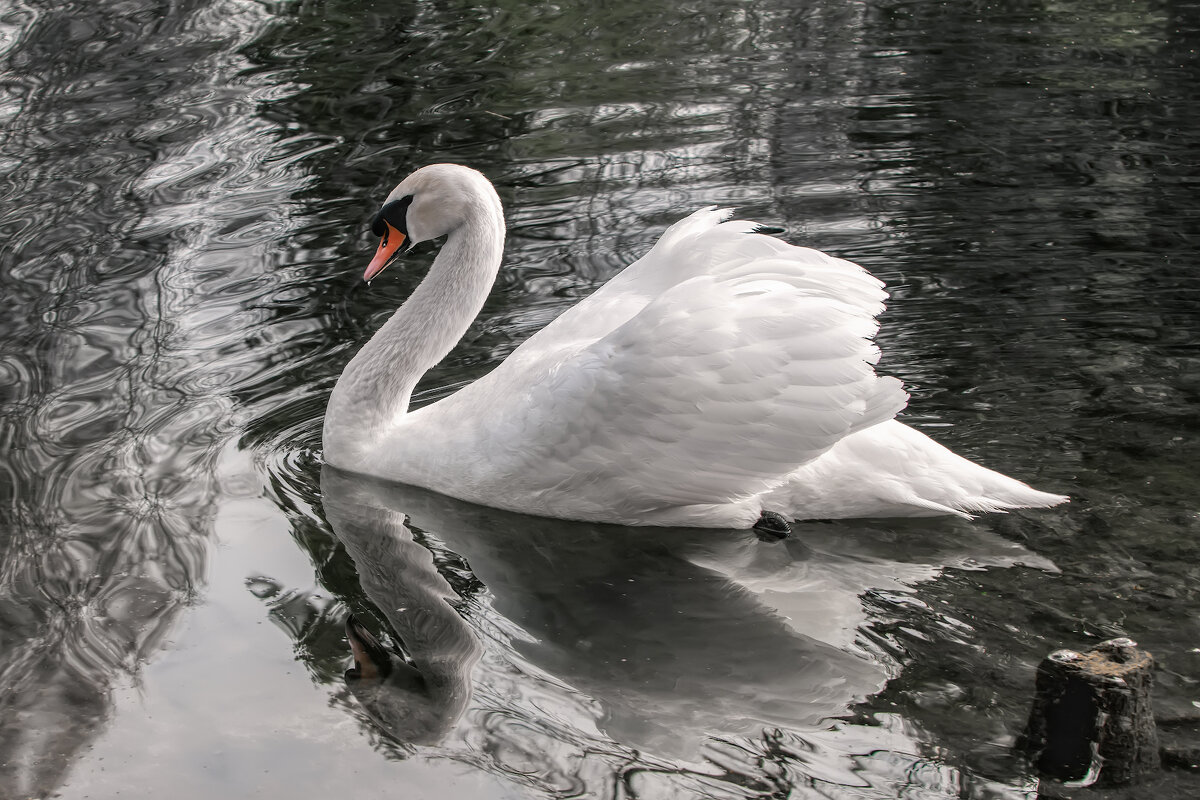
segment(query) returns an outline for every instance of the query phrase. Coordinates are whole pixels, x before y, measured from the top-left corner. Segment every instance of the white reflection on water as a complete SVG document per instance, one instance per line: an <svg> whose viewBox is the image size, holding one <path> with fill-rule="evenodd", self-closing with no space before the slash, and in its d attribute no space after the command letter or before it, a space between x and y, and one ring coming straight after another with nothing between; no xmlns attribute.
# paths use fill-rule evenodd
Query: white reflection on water
<svg viewBox="0 0 1200 800"><path fill-rule="evenodd" d="M1023 564L1051 569L1049 562L985 530L954 521L934 526L841 523L807 525L787 542L762 542L746 531L633 529L532 518L475 506L421 490L350 475L325 467L321 488L329 521L354 559L368 598L389 620L412 663L429 680L428 699L416 698L411 676L392 689L382 685L366 701L372 724L399 742L442 740L442 757L481 765L539 791L602 795L615 776L632 786L649 780L670 797L736 797L765 775L760 747L775 753L779 789L821 782L837 797L837 787L884 787L926 769L920 785L949 787L958 779L956 770L918 758L921 734L895 717L878 728L857 729L831 722L898 673L901 664L863 638L864 595L887 590L900 603L914 584L937 577L947 565L966 569ZM482 662L464 642L442 581L427 550L413 544L413 532L462 557L484 589L459 608L486 651ZM921 530L926 540L915 549L902 541ZM970 630L963 622L947 618L944 624Z"/></svg>

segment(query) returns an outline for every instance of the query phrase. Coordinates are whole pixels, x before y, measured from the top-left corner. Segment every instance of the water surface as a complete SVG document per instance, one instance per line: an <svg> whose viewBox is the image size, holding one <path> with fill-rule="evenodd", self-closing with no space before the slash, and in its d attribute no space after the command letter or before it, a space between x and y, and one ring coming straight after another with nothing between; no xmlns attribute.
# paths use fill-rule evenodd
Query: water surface
<svg viewBox="0 0 1200 800"><path fill-rule="evenodd" d="M314 797L353 790L418 797L1028 797L1035 778L1010 749L1030 703L1033 668L1046 652L1128 634L1158 657L1157 712L1167 721L1195 715L1200 608L1195 477L1200 361L1198 7L1192 2L984 3L798 2L651 4L276 2L213 0L48 3L23 0L0 9L0 286L0 514L0 797ZM510 235L501 277L477 324L419 387L417 402L434 401L490 369L523 340L647 249L669 223L698 206L718 203L787 230L786 238L860 262L889 283L880 371L903 378L914 398L903 418L964 455L1074 499L1066 508L978 519L804 524L788 542L763 542L744 532L642 531L529 519L321 471L319 431L325 400L344 363L417 283L433 253L425 247L368 288L357 279L374 246L366 225L390 187L412 169L435 160L468 163L490 175L506 204ZM437 679L370 695L346 683L348 612ZM1192 779L1176 772L1153 790L1161 797L1194 797Z"/></svg>

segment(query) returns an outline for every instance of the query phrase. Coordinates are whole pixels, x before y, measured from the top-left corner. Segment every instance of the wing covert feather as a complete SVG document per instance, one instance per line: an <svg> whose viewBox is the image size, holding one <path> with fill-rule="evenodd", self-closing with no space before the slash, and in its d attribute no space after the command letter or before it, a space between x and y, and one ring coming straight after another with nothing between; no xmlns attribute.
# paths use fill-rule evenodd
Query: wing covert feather
<svg viewBox="0 0 1200 800"><path fill-rule="evenodd" d="M509 408L533 445L523 452L529 467L564 476L554 489L574 492L597 480L617 483L629 508L644 512L668 505L729 502L772 488L790 471L820 455L853 430L894 415L907 399L896 380L876 377L870 365L875 350L865 337L874 332L869 318L847 304L814 296L780 281L744 293L744 279L720 280L705 275L677 284L610 333L562 362L546 379L532 384L519 408Z"/></svg>

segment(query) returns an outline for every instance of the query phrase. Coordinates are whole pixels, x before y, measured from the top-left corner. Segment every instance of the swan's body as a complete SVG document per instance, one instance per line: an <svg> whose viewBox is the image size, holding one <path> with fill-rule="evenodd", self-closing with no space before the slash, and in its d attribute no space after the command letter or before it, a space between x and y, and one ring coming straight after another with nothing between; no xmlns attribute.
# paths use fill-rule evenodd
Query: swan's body
<svg viewBox="0 0 1200 800"><path fill-rule="evenodd" d="M447 354L477 315L499 269L504 237L503 210L491 184L476 171L454 165L434 165L415 172L391 193L375 228L386 235L367 275L375 275L401 242L448 237L423 283L347 366L334 389L324 423L325 459L337 467L423 487L476 503L530 514L619 524L749 527L767 510L792 518L910 516L1047 506L1066 501L969 462L892 418L908 401L899 381L873 373L879 350L871 341L886 294L880 282L850 262L753 232L757 226L706 208L671 226L651 251L524 343L491 373L447 398L410 413L408 402L418 378Z"/></svg>

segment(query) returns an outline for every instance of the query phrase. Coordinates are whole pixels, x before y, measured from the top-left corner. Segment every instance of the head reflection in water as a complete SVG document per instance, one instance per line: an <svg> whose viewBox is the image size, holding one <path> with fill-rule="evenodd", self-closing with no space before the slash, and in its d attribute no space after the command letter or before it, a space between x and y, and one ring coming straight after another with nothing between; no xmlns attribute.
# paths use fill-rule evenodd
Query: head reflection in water
<svg viewBox="0 0 1200 800"><path fill-rule="evenodd" d="M346 619L345 632L355 660L355 666L345 672L345 679L352 687L364 681L377 681L386 680L393 670L391 662L394 657L351 613Z"/></svg>
<svg viewBox="0 0 1200 800"><path fill-rule="evenodd" d="M346 633L355 661L355 666L344 673L347 687L382 731L399 742L411 744L436 744L454 724L470 699L470 687L466 677L470 664L463 660L455 665L466 668L449 680L427 680L420 670L401 656L390 651L351 614L346 621Z"/></svg>
<svg viewBox="0 0 1200 800"><path fill-rule="evenodd" d="M373 604L383 612L391 629L406 652L405 657L391 651L353 615L346 619L346 634L356 664L345 673L346 685L386 736L405 744L434 744L440 741L461 716L471 698L470 675L481 651L473 632L454 608L460 598L436 570L430 551L414 541L402 513L364 504L348 484L323 479L325 514L357 567L362 588Z"/></svg>

